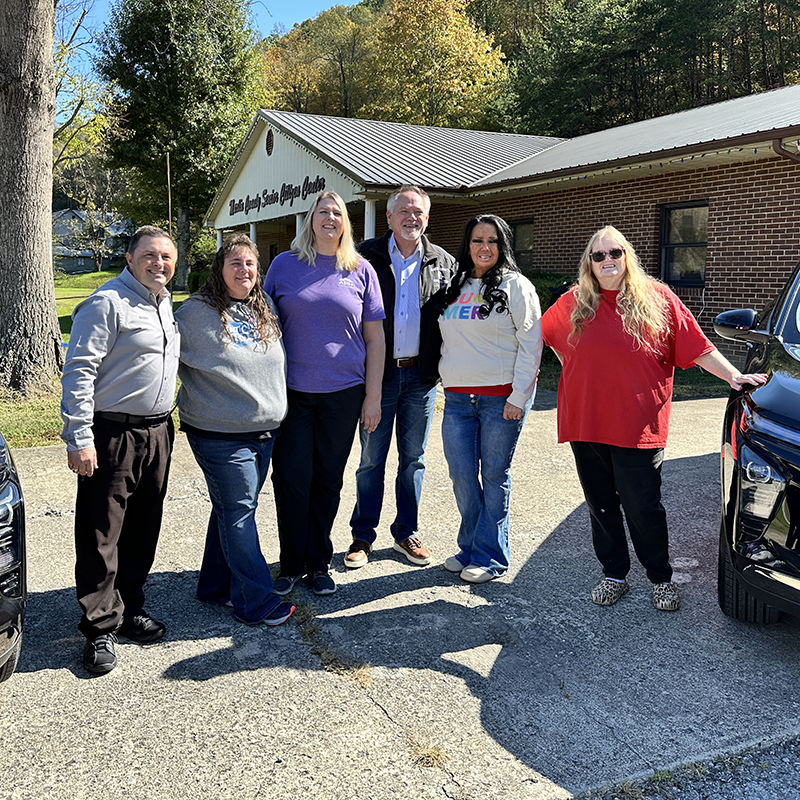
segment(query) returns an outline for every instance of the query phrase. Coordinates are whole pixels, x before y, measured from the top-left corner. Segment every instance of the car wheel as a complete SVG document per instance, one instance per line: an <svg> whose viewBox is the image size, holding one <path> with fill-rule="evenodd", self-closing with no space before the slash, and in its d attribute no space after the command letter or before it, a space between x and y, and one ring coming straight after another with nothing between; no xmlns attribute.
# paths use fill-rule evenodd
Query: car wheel
<svg viewBox="0 0 800 800"><path fill-rule="evenodd" d="M724 614L736 619L752 623L763 623L768 624L778 622L780 618L780 611L764 603L747 592L742 586L732 563L724 523L720 525L719 555L718 566L718 600L720 608Z"/></svg>
<svg viewBox="0 0 800 800"><path fill-rule="evenodd" d="M1 683L9 679L15 671L20 656L22 641L22 635L20 635L17 640L16 644L9 658L0 668L0 683Z"/></svg>

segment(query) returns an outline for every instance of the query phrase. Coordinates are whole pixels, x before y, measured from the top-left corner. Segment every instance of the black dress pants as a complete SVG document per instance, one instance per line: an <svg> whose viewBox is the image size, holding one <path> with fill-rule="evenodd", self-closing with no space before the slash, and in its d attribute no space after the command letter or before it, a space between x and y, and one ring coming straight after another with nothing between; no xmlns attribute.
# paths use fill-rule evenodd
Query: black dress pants
<svg viewBox="0 0 800 800"><path fill-rule="evenodd" d="M96 417L92 426L99 465L91 477L78 477L75 526L76 561L75 572L77 597L83 612L78 628L88 638L115 631L121 623L123 615L132 616L143 610L144 597L143 587L153 563L160 530L174 435L172 419L153 425L133 426Z"/></svg>
<svg viewBox="0 0 800 800"><path fill-rule="evenodd" d="M590 442L571 442L579 477L590 513L593 545L606 577L624 579L630 570L630 559L622 512L624 511L635 552L651 583L663 583L671 581L672 570L669 560L666 514L661 501L661 470L664 454L663 449L637 449Z"/></svg>
<svg viewBox="0 0 800 800"><path fill-rule="evenodd" d="M327 572L333 555L333 547L330 536L339 505L344 472L354 439L365 394L365 385L361 385L330 393L309 393L288 389L288 414L281 426L281 434L276 438L272 458L272 474L280 542L280 574L287 576Z"/></svg>

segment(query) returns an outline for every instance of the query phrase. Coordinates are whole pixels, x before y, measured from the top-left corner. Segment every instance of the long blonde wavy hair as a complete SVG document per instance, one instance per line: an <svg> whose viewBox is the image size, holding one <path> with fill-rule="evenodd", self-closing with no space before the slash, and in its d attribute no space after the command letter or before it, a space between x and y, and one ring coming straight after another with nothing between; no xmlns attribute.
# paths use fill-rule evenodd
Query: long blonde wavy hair
<svg viewBox="0 0 800 800"><path fill-rule="evenodd" d="M594 318L602 297L599 283L592 269L591 253L595 242L605 238L611 240L624 251L626 268L617 298L617 312L621 318L624 330L633 337L638 347L652 351L659 351L669 333L670 323L667 300L656 287L659 281L646 274L632 245L621 232L612 226L605 226L597 231L590 239L581 258L579 268L578 285L575 291L576 304L571 314L572 330L568 339L577 343L586 324Z"/></svg>
<svg viewBox="0 0 800 800"><path fill-rule="evenodd" d="M337 204L342 214L342 233L336 255L336 269L354 272L359 267L360 257L355 248L352 233L352 228L345 202L339 194L333 191L324 191L317 196L312 206L306 214L300 230L291 244L291 250L299 255L300 259L313 266L318 255L313 227L313 216L318 206L322 200L331 199Z"/></svg>

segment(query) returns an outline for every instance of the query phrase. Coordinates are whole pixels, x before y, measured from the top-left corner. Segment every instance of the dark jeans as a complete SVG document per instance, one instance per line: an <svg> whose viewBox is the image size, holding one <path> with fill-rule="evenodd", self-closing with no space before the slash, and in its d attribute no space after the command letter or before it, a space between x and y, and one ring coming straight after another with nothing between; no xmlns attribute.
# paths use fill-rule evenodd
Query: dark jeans
<svg viewBox="0 0 800 800"><path fill-rule="evenodd" d="M274 593L269 568L261 551L255 517L260 493L267 476L274 439L268 437L258 438L226 439L200 436L187 432L187 438L194 455L205 476L212 505L207 531L204 555L198 583L197 597L202 601L223 604L230 599L236 616L248 623L258 623L281 603L281 599Z"/></svg>
<svg viewBox="0 0 800 800"><path fill-rule="evenodd" d="M308 393L288 389L288 412L274 445L272 478L276 505L280 543L280 571L282 575L291 576L316 572L327 572L333 555L333 548L330 535L339 505L344 472L355 435L365 394L365 385L361 385L330 393Z"/></svg>
<svg viewBox="0 0 800 800"><path fill-rule="evenodd" d="M578 474L590 513L594 549L607 578L625 579L630 568L630 559L623 521L622 510L624 512L634 549L651 582L658 583L669 582L673 576L669 561L667 524L665 510L661 502L661 470L664 454L663 449L640 449L585 442L571 442Z"/></svg>
<svg viewBox="0 0 800 800"><path fill-rule="evenodd" d="M77 599L84 613L78 626L82 634L88 638L115 631L121 624L123 613L129 617L142 611L144 602L144 584L153 563L160 530L174 435L171 419L153 426L135 426L96 418L93 427L98 466L92 477L78 477L75 524L76 563L75 570Z"/></svg>

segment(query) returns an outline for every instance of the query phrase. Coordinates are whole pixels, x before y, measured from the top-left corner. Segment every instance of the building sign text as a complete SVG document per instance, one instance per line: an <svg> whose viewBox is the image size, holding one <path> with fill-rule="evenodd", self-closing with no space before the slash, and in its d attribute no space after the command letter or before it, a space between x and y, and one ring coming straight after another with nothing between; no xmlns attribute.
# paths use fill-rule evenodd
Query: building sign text
<svg viewBox="0 0 800 800"><path fill-rule="evenodd" d="M318 175L312 180L309 176L305 177L302 184L286 183L282 184L279 191L275 189L265 189L260 193L241 199L229 199L229 215L233 216L240 213L247 215L253 210L258 211L271 205L278 204L282 206L288 202L289 206L293 206L293 202L298 198L304 200L309 196L325 190L326 181L324 177Z"/></svg>

